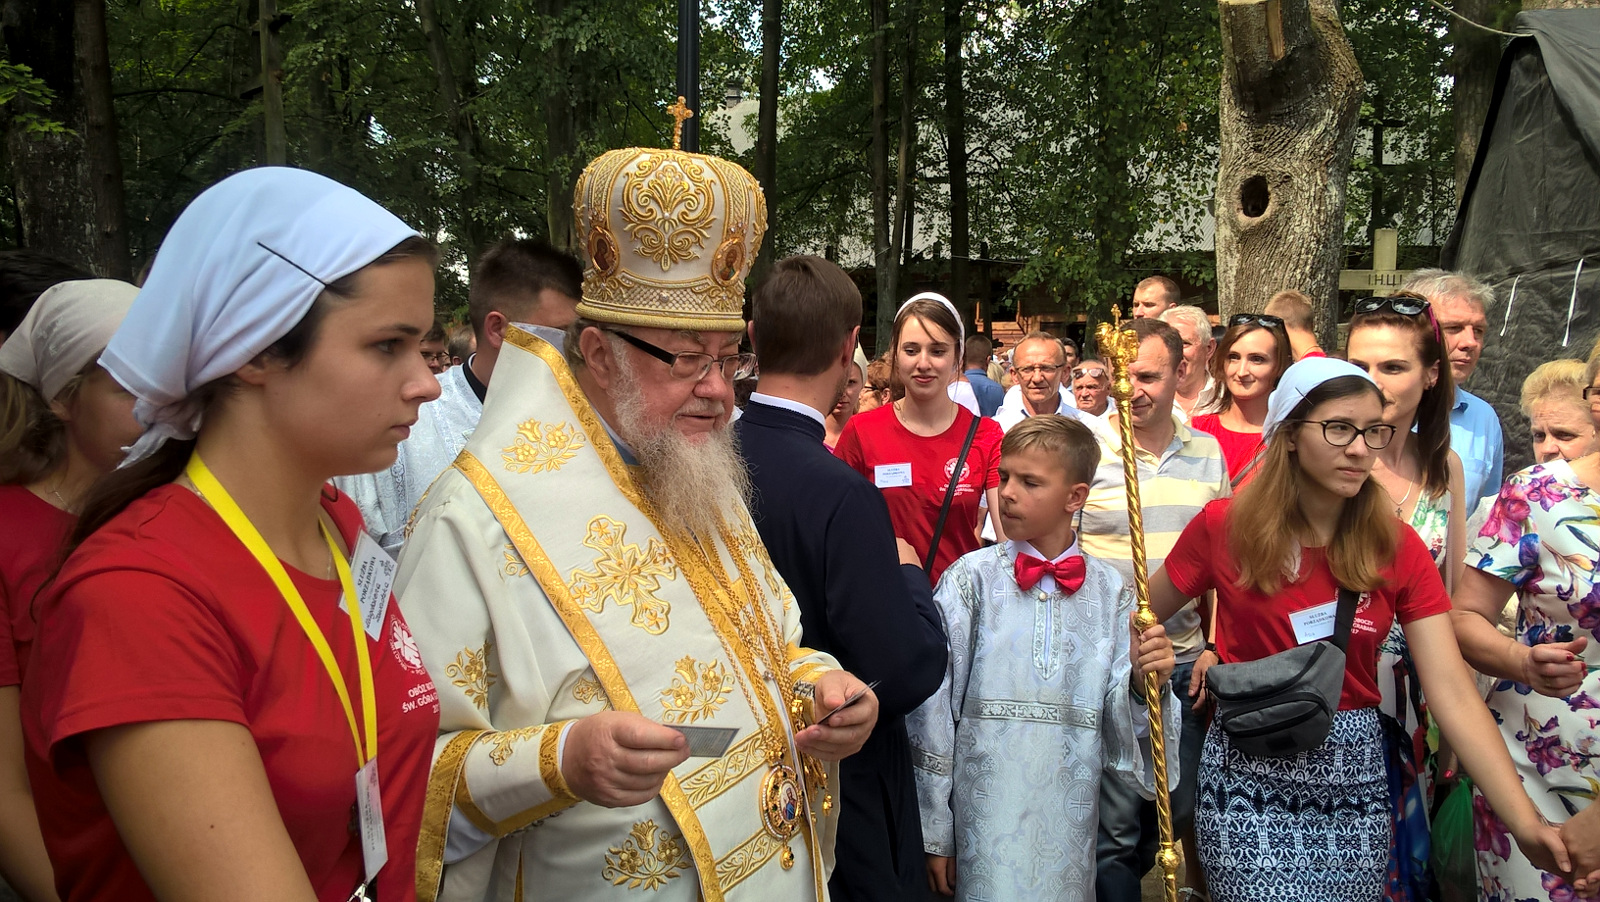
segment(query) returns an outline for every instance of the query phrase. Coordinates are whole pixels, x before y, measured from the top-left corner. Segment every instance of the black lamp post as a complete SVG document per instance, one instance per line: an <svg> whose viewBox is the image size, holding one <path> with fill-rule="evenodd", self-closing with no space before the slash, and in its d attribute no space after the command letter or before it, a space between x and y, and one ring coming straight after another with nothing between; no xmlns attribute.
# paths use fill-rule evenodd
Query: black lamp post
<svg viewBox="0 0 1600 902"><path fill-rule="evenodd" d="M691 152L699 152L698 129L701 112L699 66L700 24L700 0L678 0L677 89L677 95L682 96L688 107L695 115L683 123L682 140L682 149Z"/></svg>

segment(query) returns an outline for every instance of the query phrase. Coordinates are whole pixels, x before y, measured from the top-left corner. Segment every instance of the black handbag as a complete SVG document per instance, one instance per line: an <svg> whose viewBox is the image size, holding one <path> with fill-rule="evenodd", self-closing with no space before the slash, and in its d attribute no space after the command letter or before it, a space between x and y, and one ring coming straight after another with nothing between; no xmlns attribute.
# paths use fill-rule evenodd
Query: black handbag
<svg viewBox="0 0 1600 902"><path fill-rule="evenodd" d="M1216 720L1235 748L1256 757L1288 757L1316 748L1326 740L1339 705L1347 663L1346 652L1359 594L1340 587L1334 634L1328 639L1311 642L1255 661L1213 665L1205 674L1206 686L1216 701Z"/></svg>

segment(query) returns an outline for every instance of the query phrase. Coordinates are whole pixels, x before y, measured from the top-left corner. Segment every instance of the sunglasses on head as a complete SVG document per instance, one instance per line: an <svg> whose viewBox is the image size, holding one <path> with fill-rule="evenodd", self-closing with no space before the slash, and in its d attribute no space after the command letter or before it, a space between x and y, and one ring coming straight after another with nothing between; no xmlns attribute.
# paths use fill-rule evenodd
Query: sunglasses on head
<svg viewBox="0 0 1600 902"><path fill-rule="evenodd" d="M1280 317L1264 314L1240 313L1232 316L1228 322L1228 328L1255 324L1270 329L1285 330L1284 321Z"/></svg>
<svg viewBox="0 0 1600 902"><path fill-rule="evenodd" d="M1373 296L1356 300L1353 307L1354 314L1370 314L1387 309L1404 316L1413 317L1432 311L1430 303L1424 299L1405 296L1393 296L1387 297Z"/></svg>

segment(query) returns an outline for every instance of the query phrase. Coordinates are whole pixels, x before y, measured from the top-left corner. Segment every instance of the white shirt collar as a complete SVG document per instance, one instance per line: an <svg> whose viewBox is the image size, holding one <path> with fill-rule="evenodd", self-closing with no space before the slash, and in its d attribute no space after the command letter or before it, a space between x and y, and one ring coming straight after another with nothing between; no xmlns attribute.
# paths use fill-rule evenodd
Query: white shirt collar
<svg viewBox="0 0 1600 902"><path fill-rule="evenodd" d="M750 400L770 406L794 412L805 416L813 420L820 425L826 426L824 414L810 406L794 400L766 394L757 391L750 394Z"/></svg>

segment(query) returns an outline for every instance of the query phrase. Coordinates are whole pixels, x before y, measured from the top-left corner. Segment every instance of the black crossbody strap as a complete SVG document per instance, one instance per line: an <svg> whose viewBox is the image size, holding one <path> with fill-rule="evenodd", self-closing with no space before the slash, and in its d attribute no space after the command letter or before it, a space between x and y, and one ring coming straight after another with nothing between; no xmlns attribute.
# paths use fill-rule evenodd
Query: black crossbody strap
<svg viewBox="0 0 1600 902"><path fill-rule="evenodd" d="M1331 641L1342 651L1346 651L1353 625L1353 621L1359 598L1359 592L1340 587L1338 593L1338 603L1335 628Z"/></svg>
<svg viewBox="0 0 1600 902"><path fill-rule="evenodd" d="M949 481L924 564L924 571L931 573L933 564L963 468L975 438L981 418L974 415Z"/></svg>

